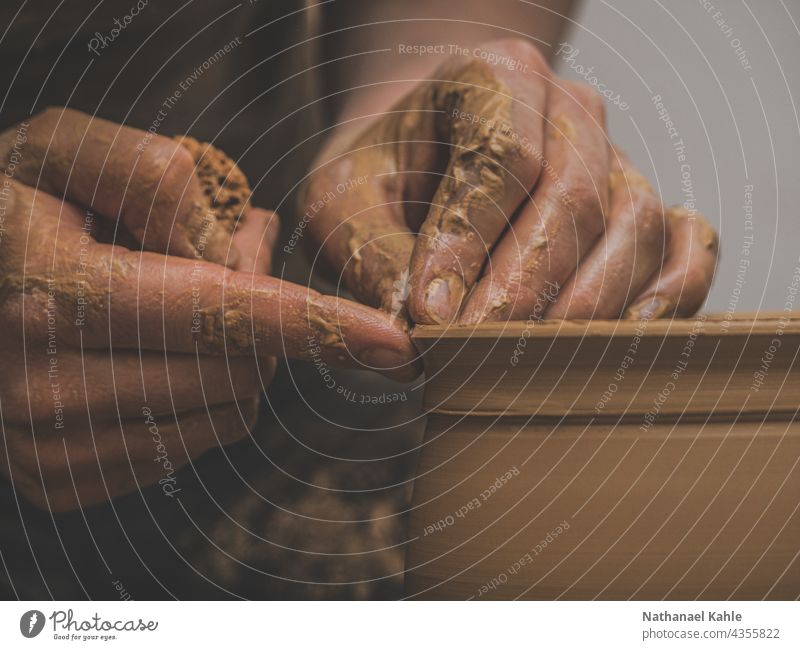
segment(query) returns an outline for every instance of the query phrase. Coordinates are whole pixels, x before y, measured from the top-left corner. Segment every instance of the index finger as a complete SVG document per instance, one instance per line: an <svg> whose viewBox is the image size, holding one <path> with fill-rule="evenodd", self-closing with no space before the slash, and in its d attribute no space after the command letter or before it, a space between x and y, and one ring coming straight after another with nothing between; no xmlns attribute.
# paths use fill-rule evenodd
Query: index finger
<svg viewBox="0 0 800 650"><path fill-rule="evenodd" d="M234 271L216 264L144 252L133 252L105 245L92 247L86 270L83 318L76 318L77 307L61 302L63 320L73 342L81 341L85 346L136 348L189 353L293 357L331 365L372 369L399 380L411 380L419 374L415 349L406 332L385 313L353 302L321 294L308 288L263 275ZM58 293L69 296L69 289Z"/></svg>
<svg viewBox="0 0 800 650"><path fill-rule="evenodd" d="M478 278L489 251L509 223L512 214L530 192L541 170L543 119L549 74L547 66L537 48L520 41L499 42L493 49L498 63L473 62L457 70L446 80L434 85L433 103L442 113L442 137L451 147L450 157L413 251L410 268L409 312L416 323L447 323L456 316L465 295ZM525 67L501 65L500 61L526 61Z"/></svg>

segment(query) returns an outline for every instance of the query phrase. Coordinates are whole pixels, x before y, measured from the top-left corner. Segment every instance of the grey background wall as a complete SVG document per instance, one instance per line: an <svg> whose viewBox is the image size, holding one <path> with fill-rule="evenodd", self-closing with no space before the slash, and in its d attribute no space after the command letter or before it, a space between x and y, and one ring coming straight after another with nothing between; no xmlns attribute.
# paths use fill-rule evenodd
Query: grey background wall
<svg viewBox="0 0 800 650"><path fill-rule="evenodd" d="M791 304L798 282L800 255L800 0L586 0L576 15L555 65L562 75L578 79L588 77L617 101L606 108L611 136L626 151L664 197L666 204L692 202L719 230L721 237L721 259L714 288L707 304L708 311L731 312L784 309L784 305L800 309L800 295ZM670 135L664 117L665 111L675 126ZM660 94L661 107L653 99Z"/></svg>

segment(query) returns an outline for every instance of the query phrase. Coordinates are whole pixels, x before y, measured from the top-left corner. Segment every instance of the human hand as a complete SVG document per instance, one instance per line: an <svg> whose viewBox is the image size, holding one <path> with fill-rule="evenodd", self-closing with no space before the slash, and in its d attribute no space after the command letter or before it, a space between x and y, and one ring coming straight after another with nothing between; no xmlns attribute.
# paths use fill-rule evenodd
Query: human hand
<svg viewBox="0 0 800 650"><path fill-rule="evenodd" d="M665 211L649 184L607 140L602 98L588 86L555 78L539 52L523 40L490 42L479 50L495 54L485 61L453 56L393 107L383 112L353 140L336 137L323 162L313 170L306 188L308 229L327 261L339 272L341 281L360 301L423 324L552 318L644 318L691 315L701 306L710 287L717 259L717 236L704 218L675 208Z"/></svg>
<svg viewBox="0 0 800 650"><path fill-rule="evenodd" d="M43 509L62 511L101 502L158 481L167 494L176 494L175 471L207 450L245 438L255 422L259 397L273 377L276 355L319 359L332 365L368 366L395 377L415 374L405 364L416 354L406 334L382 313L267 276L278 224L275 214L250 206L246 178L222 153L190 140L184 144L68 110L50 109L0 135L0 217L0 326L3 330L0 352L4 371L0 381L4 445L0 446L0 468L22 496ZM104 242L126 238L134 243L130 248Z"/></svg>

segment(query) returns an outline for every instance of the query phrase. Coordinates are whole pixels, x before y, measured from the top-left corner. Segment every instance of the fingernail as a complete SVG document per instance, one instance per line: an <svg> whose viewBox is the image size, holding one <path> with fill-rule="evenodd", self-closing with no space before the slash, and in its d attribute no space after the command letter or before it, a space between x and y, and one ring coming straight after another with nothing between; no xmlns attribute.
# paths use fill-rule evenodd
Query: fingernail
<svg viewBox="0 0 800 650"><path fill-rule="evenodd" d="M643 300L629 308L626 313L626 318L634 320L647 320L659 318L665 315L671 309L672 305L671 301L655 295L654 297Z"/></svg>
<svg viewBox="0 0 800 650"><path fill-rule="evenodd" d="M421 373L421 368L414 358L410 358L398 350L383 348L371 348L364 351L360 356L361 362L369 368L399 381L409 381L417 377Z"/></svg>
<svg viewBox="0 0 800 650"><path fill-rule="evenodd" d="M393 369L402 365L409 360L403 356L396 350L380 348L371 348L364 351L361 356L361 361L372 368L377 369Z"/></svg>
<svg viewBox="0 0 800 650"><path fill-rule="evenodd" d="M449 324L457 314L465 293L463 280L453 273L444 274L430 282L424 291L424 300L425 312L432 321L439 324Z"/></svg>

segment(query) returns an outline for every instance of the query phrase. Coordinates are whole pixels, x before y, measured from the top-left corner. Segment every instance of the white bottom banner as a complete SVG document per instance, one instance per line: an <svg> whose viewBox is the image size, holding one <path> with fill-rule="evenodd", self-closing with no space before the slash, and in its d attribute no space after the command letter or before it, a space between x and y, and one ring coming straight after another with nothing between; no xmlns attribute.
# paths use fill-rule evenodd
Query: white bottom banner
<svg viewBox="0 0 800 650"><path fill-rule="evenodd" d="M337 648L356 649L460 648L546 647L627 648L663 647L800 648L800 605L795 602L502 602L491 603L431 602L128 602L5 602L0 604L0 648L111 646L117 648L228 647L232 644L257 643L259 647Z"/></svg>

